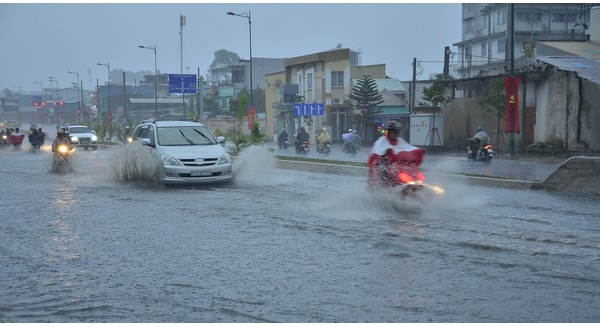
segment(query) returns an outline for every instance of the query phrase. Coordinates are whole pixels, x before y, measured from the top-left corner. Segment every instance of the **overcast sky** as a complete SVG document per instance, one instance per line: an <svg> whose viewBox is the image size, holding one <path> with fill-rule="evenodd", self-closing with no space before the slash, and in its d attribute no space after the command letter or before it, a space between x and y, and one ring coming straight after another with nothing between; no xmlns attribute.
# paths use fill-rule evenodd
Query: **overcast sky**
<svg viewBox="0 0 600 327"><path fill-rule="evenodd" d="M38 92L41 87L33 82L42 82L45 87L50 87L49 76L57 78L61 89L76 81L76 76L67 72L79 72L85 89L95 88L97 79L102 86L107 80L107 68L96 63L109 63L111 69L121 69L128 71L154 70L154 55L151 50L141 49L137 45L157 46L157 69L163 73L180 73L180 15L186 15L186 24L183 29L183 72L204 75L214 58L215 51L223 49L237 53L243 59L249 59L249 31L247 18L225 15L229 11L241 13L250 11L252 24L252 56L264 58L288 58L334 49L338 44L362 52L362 65L386 64L387 75L404 80L412 79L412 59L417 58L423 70L417 79L427 79L430 74L442 72L443 48L461 40L461 3L423 4L397 3L366 4L355 3L300 3L296 4L258 3L182 3L178 4L140 3L123 4L119 3L79 4L75 3L0 3L0 89L18 90L13 85L21 86L22 91Z"/></svg>

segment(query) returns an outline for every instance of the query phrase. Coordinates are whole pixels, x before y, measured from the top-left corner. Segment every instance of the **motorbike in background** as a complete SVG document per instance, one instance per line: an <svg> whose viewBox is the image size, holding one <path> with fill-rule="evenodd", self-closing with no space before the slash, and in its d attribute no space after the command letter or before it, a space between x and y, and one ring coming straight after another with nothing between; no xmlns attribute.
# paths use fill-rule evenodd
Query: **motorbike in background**
<svg viewBox="0 0 600 327"><path fill-rule="evenodd" d="M344 140L342 149L344 154L348 155L355 156L358 150L358 146L354 144Z"/></svg>
<svg viewBox="0 0 600 327"><path fill-rule="evenodd" d="M10 137L10 142L15 150L20 150L24 138L24 134L11 134Z"/></svg>
<svg viewBox="0 0 600 327"><path fill-rule="evenodd" d="M287 150L288 146L289 146L288 141L284 141L280 139L279 141L278 139L278 148L281 149Z"/></svg>
<svg viewBox="0 0 600 327"><path fill-rule="evenodd" d="M479 153L479 140L471 138L469 141L469 145L467 148L467 158L469 162L478 162L491 163L493 156L493 147L490 143L484 146L481 153Z"/></svg>
<svg viewBox="0 0 600 327"><path fill-rule="evenodd" d="M323 143L322 147L319 148L317 145L317 150L318 154L320 154L329 155L329 154L331 151L331 145L329 141Z"/></svg>
<svg viewBox="0 0 600 327"><path fill-rule="evenodd" d="M300 144L298 143L296 143L295 148L297 154L307 154L310 150L308 139Z"/></svg>

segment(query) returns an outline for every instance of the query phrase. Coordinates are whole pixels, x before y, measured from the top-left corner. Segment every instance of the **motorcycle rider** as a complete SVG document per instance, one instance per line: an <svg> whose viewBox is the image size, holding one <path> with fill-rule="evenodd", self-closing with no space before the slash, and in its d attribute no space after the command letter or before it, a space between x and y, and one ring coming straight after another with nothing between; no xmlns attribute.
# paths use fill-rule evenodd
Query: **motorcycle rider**
<svg viewBox="0 0 600 327"><path fill-rule="evenodd" d="M278 138L278 143L280 147L285 147L285 145L288 140L288 135L284 128L279 135Z"/></svg>
<svg viewBox="0 0 600 327"><path fill-rule="evenodd" d="M387 164L390 162L398 162L404 165L411 166L418 166L422 161L424 150L410 144L399 136L401 125L399 122L391 120L386 125L387 132L376 140L372 148L368 159L369 169L368 178L369 176L369 186L375 186L381 178L380 174L385 174L387 170Z"/></svg>
<svg viewBox="0 0 600 327"><path fill-rule="evenodd" d="M54 140L51 148L52 152L56 152L57 148L61 145L65 145L69 147L70 147L70 140L67 136L65 131L63 129L59 128L57 131L57 136Z"/></svg>
<svg viewBox="0 0 600 327"><path fill-rule="evenodd" d="M348 132L343 134L342 135L342 139L344 142L348 142L349 139L353 131L352 129L348 129Z"/></svg>
<svg viewBox="0 0 600 327"><path fill-rule="evenodd" d="M304 142L309 140L309 135L304 128L305 127L300 127L299 131L296 137L295 145L296 149L299 149L300 147Z"/></svg>
<svg viewBox="0 0 600 327"><path fill-rule="evenodd" d="M326 142L330 142L331 140L331 138L326 128L324 127L323 126L322 131L318 137L317 138L317 149L318 151L322 150Z"/></svg>
<svg viewBox="0 0 600 327"><path fill-rule="evenodd" d="M131 133L130 128L131 127L127 126L126 125L125 130L122 135L121 139L124 144L127 144L128 142L128 138L131 137Z"/></svg>
<svg viewBox="0 0 600 327"><path fill-rule="evenodd" d="M490 139L488 135L481 127L477 127L477 130L475 134L472 138L477 144L478 148L477 153L477 157L478 157L482 156L483 152L483 148L488 144L489 144L489 139Z"/></svg>
<svg viewBox="0 0 600 327"><path fill-rule="evenodd" d="M45 138L45 134L46 136L45 131L44 133L41 127L39 128L38 129L38 137L40 145L40 146L44 144Z"/></svg>
<svg viewBox="0 0 600 327"><path fill-rule="evenodd" d="M359 148L362 143L362 139L361 138L358 134L356 130L353 130L351 134L348 138L348 139L347 143L350 148L351 149L358 150Z"/></svg>

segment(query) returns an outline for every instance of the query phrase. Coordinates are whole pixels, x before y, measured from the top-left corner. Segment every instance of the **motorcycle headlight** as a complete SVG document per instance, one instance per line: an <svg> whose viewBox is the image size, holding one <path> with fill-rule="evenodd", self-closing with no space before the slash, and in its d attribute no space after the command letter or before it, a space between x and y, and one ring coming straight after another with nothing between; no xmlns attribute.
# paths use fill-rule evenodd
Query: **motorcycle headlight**
<svg viewBox="0 0 600 327"><path fill-rule="evenodd" d="M217 164L224 164L231 163L231 159L229 155L230 154L225 153L218 161Z"/></svg>
<svg viewBox="0 0 600 327"><path fill-rule="evenodd" d="M164 154L161 156L161 160L163 164L163 165L180 166L182 166L181 162L177 159L171 156Z"/></svg>
<svg viewBox="0 0 600 327"><path fill-rule="evenodd" d="M96 135L92 135L91 140L93 141L97 141L97 136Z"/></svg>
<svg viewBox="0 0 600 327"><path fill-rule="evenodd" d="M58 152L63 153L61 154L66 154L68 151L68 147L65 145L60 145L58 148Z"/></svg>
<svg viewBox="0 0 600 327"><path fill-rule="evenodd" d="M78 138L75 136L71 136L71 142L78 142Z"/></svg>

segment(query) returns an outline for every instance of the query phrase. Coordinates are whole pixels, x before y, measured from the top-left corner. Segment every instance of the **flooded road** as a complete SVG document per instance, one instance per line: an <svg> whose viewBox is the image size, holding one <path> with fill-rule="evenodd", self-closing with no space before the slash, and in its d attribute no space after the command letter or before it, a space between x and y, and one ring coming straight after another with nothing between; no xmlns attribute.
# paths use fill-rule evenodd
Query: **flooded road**
<svg viewBox="0 0 600 327"><path fill-rule="evenodd" d="M445 196L419 202L403 200L392 194L367 191L366 178L291 171L277 169L271 153L255 148L235 161L236 180L233 186L164 187L145 182L124 181L123 164L118 150L76 151L73 156L74 173L67 176L49 173L51 157L47 149L40 154L2 149L0 153L0 177L6 193L0 223L0 322L28 323L43 322L101 322L120 323L143 322L369 322L600 322L600 202L594 197L489 188L447 183L441 175L433 178L448 191Z"/></svg>

